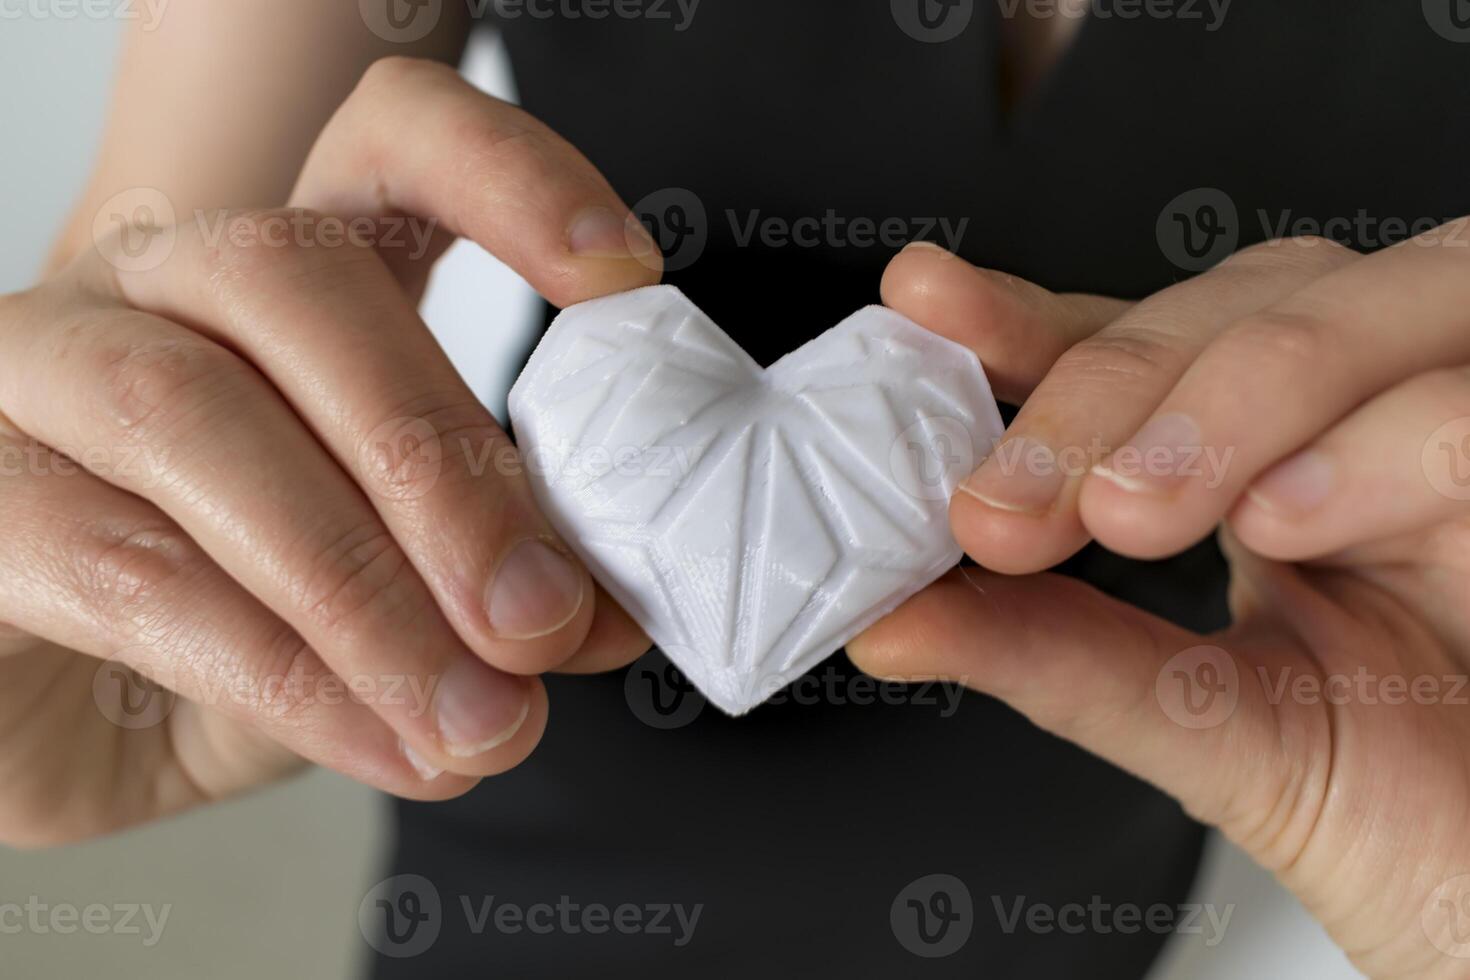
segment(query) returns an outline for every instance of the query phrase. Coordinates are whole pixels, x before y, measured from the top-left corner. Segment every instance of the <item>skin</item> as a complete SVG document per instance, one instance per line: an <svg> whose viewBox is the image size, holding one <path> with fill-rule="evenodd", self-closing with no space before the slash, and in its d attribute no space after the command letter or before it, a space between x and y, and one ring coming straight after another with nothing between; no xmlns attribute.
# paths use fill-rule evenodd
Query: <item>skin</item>
<svg viewBox="0 0 1470 980"><path fill-rule="evenodd" d="M315 762L402 797L443 800L523 761L539 740L549 709L538 673L616 668L647 649L647 639L598 589L536 509L513 446L450 365L414 309L432 263L455 237L473 238L559 306L659 281L661 260L617 196L582 154L521 110L476 92L448 66L420 58L389 57L352 9L271 2L246 14L231 5L181 4L157 31L130 37L99 170L56 249L53 272L34 289L0 299L0 689L0 774L11 788L0 803L0 841L34 847L94 836L246 790ZM283 43L301 69L294 82L247 66L244 53ZM158 721L138 728L122 708L139 704L149 682L181 696ZM209 91L150 68L156 63L191 64L197 73L254 80ZM112 196L139 185L174 213L174 226ZM450 16L416 53L449 55L463 39ZM423 242L392 230L405 217ZM220 52L207 67L193 60L200 49ZM161 120L193 118L200 127L162 126Z"/></svg>
<svg viewBox="0 0 1470 980"><path fill-rule="evenodd" d="M1035 722L1171 793L1197 819L1217 827L1294 892L1363 971L1374 977L1463 977L1470 948L1464 932L1470 869L1470 689L1470 512L1436 432L1470 416L1469 219L1367 257L1324 240L1292 239L1248 248L1212 270L1137 303L1050 291L970 264L933 246L911 246L892 261L882 282L885 303L978 353L1003 400L1023 404L1003 441L951 500L951 529L977 566L956 569L848 646L854 662L879 677L948 677L1005 701ZM1047 570L1093 540L1120 554L1148 560L1173 555L1217 532L1230 565L1232 626L1215 636L1198 636ZM1149 466L1130 450L1169 435ZM1215 715L1192 714L1185 702L1207 707L1210 688L1222 699ZM1223 468L1191 463L1201 449L1214 450Z"/></svg>
<svg viewBox="0 0 1470 980"><path fill-rule="evenodd" d="M565 556L514 468L472 465L512 447L446 362L413 309L434 259L455 236L470 237L507 262L558 306L659 280L659 262L593 164L525 113L473 92L433 59L454 60L465 36L456 4L423 42L394 46L371 35L351 6L261 0L250 5L176 3L158 30L129 37L97 169L38 287L0 300L0 768L0 842L31 847L91 837L253 788L317 762L399 796L444 800L525 759L548 721L541 671L609 669L633 660L647 641L575 565L569 603L518 590L516 629L497 628L488 597L513 548L529 539ZM1323 242L1290 241L1246 251L1217 269L1141 302L1056 294L922 246L900 253L883 279L884 302L980 354L1002 399L1025 405L1007 437L1016 445L1125 447L1156 416L1191 418L1200 445L1233 451L1222 480L1141 481L1113 455L1043 487L1000 469L1005 443L952 502L953 531L976 563L943 578L851 645L852 658L878 676L947 675L1003 699L1044 727L1157 784L1280 876L1368 974L1386 977L1460 977L1445 922L1420 913L1466 899L1450 885L1470 868L1470 719L1449 697L1404 703L1273 695L1274 678L1442 678L1466 673L1466 513L1420 449L1443 422L1470 414L1464 256L1430 240L1365 258ZM1046 570L1091 540L1137 558L1171 555L1217 530L1231 562L1233 626L1218 636L1198 637ZM123 245L146 227L94 234L114 194L143 186L162 195L181 219L165 261L137 269ZM1080 20L1009 25L1006 98L1017 103L1046 73ZM378 239L326 245L328 220L402 216L435 229L422 255ZM1171 682L1199 675L1200 658L1233 688L1233 711L1195 725ZM182 695L156 724L127 728L128 670ZM465 752L444 726L446 689L485 726ZM430 424L435 438L410 448L379 429L407 416ZM115 464L139 449L153 462L142 472Z"/></svg>

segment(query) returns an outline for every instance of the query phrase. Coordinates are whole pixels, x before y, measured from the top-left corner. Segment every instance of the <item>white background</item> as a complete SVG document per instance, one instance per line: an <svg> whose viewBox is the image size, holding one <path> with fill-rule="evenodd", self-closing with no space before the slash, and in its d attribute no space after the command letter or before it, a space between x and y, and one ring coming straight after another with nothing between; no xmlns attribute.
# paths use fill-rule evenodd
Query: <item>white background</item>
<svg viewBox="0 0 1470 980"><path fill-rule="evenodd" d="M284 787L96 844L30 855L0 851L0 904L37 897L52 904L141 903L172 907L161 941L147 949L138 935L0 934L0 976L35 978L215 978L308 977L323 980L354 977L365 948L356 926L358 904L383 873L389 811L380 796L330 774L314 773ZM20 18L0 21L0 293L22 289L34 279L53 235L90 166L104 108L119 24L110 20ZM1177 937L1152 980L1223 980L1227 978L1329 980L1358 976L1293 899L1234 850L1214 840L1196 901L1212 903L1217 915L1231 914L1223 940L1207 947L1204 936ZM439 271L424 311L475 389L500 412L510 373L529 341L530 298L523 284L476 248L459 246ZM499 93L509 94L504 62L489 38L473 52L466 70Z"/></svg>

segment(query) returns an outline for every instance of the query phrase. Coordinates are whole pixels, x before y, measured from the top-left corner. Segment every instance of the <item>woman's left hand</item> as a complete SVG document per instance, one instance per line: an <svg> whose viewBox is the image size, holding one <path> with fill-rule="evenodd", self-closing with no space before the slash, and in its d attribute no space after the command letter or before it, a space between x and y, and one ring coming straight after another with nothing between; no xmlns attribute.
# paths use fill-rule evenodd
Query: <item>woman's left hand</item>
<svg viewBox="0 0 1470 980"><path fill-rule="evenodd" d="M1362 970L1377 978L1470 976L1470 284L1470 219L1462 219L1367 257L1319 238L1276 241L1246 249L1212 270L1136 303L1060 294L970 265L934 247L909 247L891 263L882 286L887 305L978 352L1001 399L1024 405L998 447L955 495L950 511L954 535L980 567L956 569L850 644L850 655L866 671L885 677L944 676L1001 699L1043 726L1177 796L1192 816L1219 828L1295 893ZM1217 531L1230 565L1232 626L1215 636L1198 636L1065 577L1044 572L1092 540L1128 557L1154 560L1180 552Z"/></svg>

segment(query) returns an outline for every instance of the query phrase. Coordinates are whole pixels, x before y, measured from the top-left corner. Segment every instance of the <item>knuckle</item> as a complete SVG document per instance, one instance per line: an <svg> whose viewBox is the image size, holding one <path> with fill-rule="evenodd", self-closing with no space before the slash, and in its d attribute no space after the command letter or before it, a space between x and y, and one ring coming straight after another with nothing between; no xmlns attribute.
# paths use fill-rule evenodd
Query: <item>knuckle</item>
<svg viewBox="0 0 1470 980"><path fill-rule="evenodd" d="M1069 385L1099 383L1108 386L1177 373L1182 366L1183 355L1178 349L1178 341L1161 330L1135 325L1116 325L1079 342L1062 355L1053 371Z"/></svg>
<svg viewBox="0 0 1470 980"><path fill-rule="evenodd" d="M179 587L203 567L202 552L178 527L147 522L139 524L92 524L86 527L72 551L81 587L77 592L93 606L93 614L108 624L128 623L138 627L156 627L170 613L170 596L178 594Z"/></svg>
<svg viewBox="0 0 1470 980"><path fill-rule="evenodd" d="M316 686L328 675L315 651L295 630L287 628L274 638L261 655L259 667L252 672L252 684L256 693L251 713L269 717L277 721L285 722L310 713L316 705Z"/></svg>
<svg viewBox="0 0 1470 980"><path fill-rule="evenodd" d="M412 566L386 529L374 524L365 524L351 530L329 545L315 561L315 569L303 587L302 603L307 617L320 628L330 633L359 631L379 636L384 628L413 622L423 614L426 597L417 584Z"/></svg>
<svg viewBox="0 0 1470 980"><path fill-rule="evenodd" d="M1288 368L1319 366L1329 352L1330 335L1323 321L1313 314L1279 309L1257 312L1229 327L1221 339L1222 350L1249 366L1265 367L1283 365Z"/></svg>
<svg viewBox="0 0 1470 980"><path fill-rule="evenodd" d="M348 222L305 207L228 212L214 219L222 230L214 242L204 245L202 262L204 277L223 304L259 303L262 294L287 296L295 292L338 292L360 286L363 270L377 259L370 241L349 231Z"/></svg>
<svg viewBox="0 0 1470 980"><path fill-rule="evenodd" d="M455 73L446 65L435 60L399 55L393 55L377 59L366 68L355 91L366 97L372 97L384 90L396 93L406 86L423 83Z"/></svg>
<svg viewBox="0 0 1470 980"><path fill-rule="evenodd" d="M1275 276L1283 272L1294 272L1306 275L1324 275L1353 262L1360 257L1352 249L1330 238L1318 235L1304 235L1257 243L1238 252L1221 266Z"/></svg>
<svg viewBox="0 0 1470 980"><path fill-rule="evenodd" d="M424 497L444 478L460 484L480 478L499 458L499 453L511 442L482 405L470 399L445 401L436 395L437 404L425 404L424 399L403 405L395 417L377 426L364 440L360 451L360 468L367 489L389 499L402 501Z"/></svg>
<svg viewBox="0 0 1470 980"><path fill-rule="evenodd" d="M113 346L103 351L100 377L101 416L109 421L115 431L126 438L143 439L161 435L218 402L238 393L248 373L236 355L202 338L182 337Z"/></svg>

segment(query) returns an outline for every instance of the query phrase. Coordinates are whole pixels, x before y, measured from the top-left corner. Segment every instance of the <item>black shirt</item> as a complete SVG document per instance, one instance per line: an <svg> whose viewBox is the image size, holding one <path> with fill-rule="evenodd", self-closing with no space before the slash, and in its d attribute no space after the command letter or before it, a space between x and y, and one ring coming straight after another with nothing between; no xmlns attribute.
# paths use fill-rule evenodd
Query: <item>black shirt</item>
<svg viewBox="0 0 1470 980"><path fill-rule="evenodd" d="M1470 22L1461 0L1285 0L1212 6L1203 0L1148 5L1101 1L1045 87L1009 114L1000 108L997 48L1001 0L807 0L702 0L687 22L673 0L632 5L646 16L569 19L564 12L598 5L562 0L501 18L524 106L575 143L662 234L674 282L764 364L875 299L882 268L904 239L921 236L1054 289L1142 297L1253 241L1314 230L1367 250L1403 237L1414 224L1470 213ZM525 765L451 804L401 804L395 873L425 875L441 899L441 932L425 953L376 963L380 978L400 977L1141 977L1166 937L1149 932L1030 930L1011 915L1029 905L1180 903L1192 881L1203 834L1171 800L976 694L878 692L837 656L796 692L735 721L677 695L655 659L609 677L549 677L552 716L543 744ZM1067 566L1104 589L1199 630L1223 626L1225 566L1212 545L1161 563L1127 562L1090 548ZM495 908L572 907L547 932L496 925ZM583 912L637 905L643 928L589 932ZM662 905L701 909L686 942L670 908L665 933L648 928Z"/></svg>

